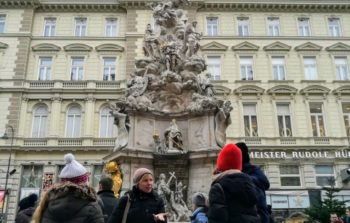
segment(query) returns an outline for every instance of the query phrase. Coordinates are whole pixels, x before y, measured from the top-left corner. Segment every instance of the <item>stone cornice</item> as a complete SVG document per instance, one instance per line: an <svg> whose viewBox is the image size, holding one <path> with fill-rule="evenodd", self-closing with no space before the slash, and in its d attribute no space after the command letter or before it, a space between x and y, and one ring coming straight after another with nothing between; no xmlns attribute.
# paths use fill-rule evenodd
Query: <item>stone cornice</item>
<svg viewBox="0 0 350 223"><path fill-rule="evenodd" d="M32 50L35 51L46 51L57 52L61 50L61 47L58 46L53 44L43 43L42 44L38 44L34 46L32 46Z"/></svg>
<svg viewBox="0 0 350 223"><path fill-rule="evenodd" d="M100 45L95 47L96 51L99 52L122 52L124 51L124 47L120 46L116 44L102 44Z"/></svg>
<svg viewBox="0 0 350 223"><path fill-rule="evenodd" d="M330 89L326 87L319 85L312 85L308 86L300 90L300 94L305 95L315 94L324 95L328 94L330 91Z"/></svg>
<svg viewBox="0 0 350 223"><path fill-rule="evenodd" d="M38 7L40 3L39 4L39 0L0 0L0 8L34 8Z"/></svg>

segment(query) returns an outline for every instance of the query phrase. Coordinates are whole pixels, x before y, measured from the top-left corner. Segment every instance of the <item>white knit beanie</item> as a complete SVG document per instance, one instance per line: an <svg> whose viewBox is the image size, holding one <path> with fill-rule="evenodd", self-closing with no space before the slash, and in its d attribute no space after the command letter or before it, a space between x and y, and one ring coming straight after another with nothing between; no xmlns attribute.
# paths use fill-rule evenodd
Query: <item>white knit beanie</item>
<svg viewBox="0 0 350 223"><path fill-rule="evenodd" d="M62 170L59 176L59 178L67 179L72 178L78 177L86 174L87 172L87 171L83 165L76 161L74 155L70 153L69 153L64 156L64 160L66 164L64 168Z"/></svg>

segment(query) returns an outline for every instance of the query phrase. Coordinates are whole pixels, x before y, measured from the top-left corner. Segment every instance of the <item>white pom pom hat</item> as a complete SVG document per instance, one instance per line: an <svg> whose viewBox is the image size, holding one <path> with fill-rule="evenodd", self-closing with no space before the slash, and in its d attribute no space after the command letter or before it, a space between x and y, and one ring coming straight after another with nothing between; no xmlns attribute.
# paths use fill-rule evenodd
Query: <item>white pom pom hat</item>
<svg viewBox="0 0 350 223"><path fill-rule="evenodd" d="M64 160L66 164L64 168L62 170L59 176L59 177L63 183L67 181L78 184L82 183L86 183L88 180L88 173L84 166L75 160L75 158L73 154L69 153L64 155Z"/></svg>

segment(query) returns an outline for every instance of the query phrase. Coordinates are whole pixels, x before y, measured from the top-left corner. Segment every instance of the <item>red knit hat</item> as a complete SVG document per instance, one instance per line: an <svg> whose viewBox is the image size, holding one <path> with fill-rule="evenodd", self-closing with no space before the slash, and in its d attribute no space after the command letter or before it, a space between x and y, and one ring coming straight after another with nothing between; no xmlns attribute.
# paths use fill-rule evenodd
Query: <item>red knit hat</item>
<svg viewBox="0 0 350 223"><path fill-rule="evenodd" d="M220 152L217 159L217 170L221 172L224 171L231 169L243 170L242 169L242 154L240 149L234 144L228 144L224 146Z"/></svg>

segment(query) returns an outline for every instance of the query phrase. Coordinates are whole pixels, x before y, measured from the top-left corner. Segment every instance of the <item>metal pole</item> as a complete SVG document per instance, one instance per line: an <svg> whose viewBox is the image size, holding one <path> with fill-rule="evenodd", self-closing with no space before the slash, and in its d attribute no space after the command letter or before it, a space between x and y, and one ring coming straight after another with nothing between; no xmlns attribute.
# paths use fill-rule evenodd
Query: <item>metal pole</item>
<svg viewBox="0 0 350 223"><path fill-rule="evenodd" d="M8 185L8 181L10 173L9 174L10 169L12 154L12 150L14 135L14 129L11 125L7 126L7 127L11 129L11 140L9 156L7 168L5 182L5 188L3 200L3 206L2 210L3 222L6 222L7 218L8 205L7 202L7 195L9 195L9 192L7 187ZM6 206L6 210L4 213L5 204Z"/></svg>

